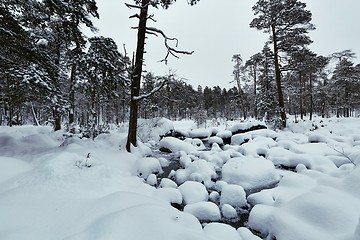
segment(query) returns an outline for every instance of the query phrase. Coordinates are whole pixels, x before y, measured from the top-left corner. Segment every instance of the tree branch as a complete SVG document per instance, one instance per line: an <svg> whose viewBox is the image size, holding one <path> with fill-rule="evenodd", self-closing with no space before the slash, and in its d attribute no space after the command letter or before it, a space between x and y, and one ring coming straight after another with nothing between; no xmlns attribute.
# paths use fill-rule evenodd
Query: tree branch
<svg viewBox="0 0 360 240"><path fill-rule="evenodd" d="M183 54L190 55L194 53L194 51L188 52L190 51L185 51L179 50L174 48L169 45L169 41L175 41L175 47L179 46L178 45L178 39L176 38L171 38L166 35L162 30L152 27L147 27L146 30L148 34L151 34L157 36L158 36L159 33L164 39L164 43L167 50L167 53L164 59L161 60L161 62L163 62L167 63L168 56L170 55L170 54L176 58L180 58L175 54Z"/></svg>

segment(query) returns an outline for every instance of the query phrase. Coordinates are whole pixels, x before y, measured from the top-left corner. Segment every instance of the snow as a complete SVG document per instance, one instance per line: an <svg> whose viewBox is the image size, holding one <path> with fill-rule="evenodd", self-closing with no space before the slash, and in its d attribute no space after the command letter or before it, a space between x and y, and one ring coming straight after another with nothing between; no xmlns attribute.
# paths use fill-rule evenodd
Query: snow
<svg viewBox="0 0 360 240"><path fill-rule="evenodd" d="M195 125L193 121L171 121L166 119L144 120L142 125L141 142L130 154L120 149L126 138L126 131L114 128L109 134L102 134L94 140L84 138L70 137L63 131L55 132L49 127L24 126L20 127L0 127L0 239L33 240L61 239L76 240L133 239L137 240L172 239L216 240L221 239L254 240L264 239L291 240L319 239L336 240L359 240L360 234L360 118L336 118L322 119L318 117L313 120L296 123L290 121L287 129L277 132L267 129L256 130L245 133L249 141L239 146L226 144L220 148L220 138L228 138L232 136L231 130L235 131L260 124L256 122L229 123L232 127L221 126L205 130L218 137L210 137L212 148L204 151L200 139L188 139L184 141L171 137L159 138L171 130L180 131L189 136ZM169 178L161 178L158 174L171 163L163 155L153 151L158 145L166 147L175 152L171 156L181 163L182 168L171 171ZM237 210L244 207L250 211L248 223L236 229L224 223L212 222L227 219L238 219ZM184 207L184 211L176 210L172 205ZM282 166L291 167L292 171L281 169ZM258 191L251 191L259 187Z"/></svg>
<svg viewBox="0 0 360 240"><path fill-rule="evenodd" d="M221 239L232 240L242 240L240 236L234 228L228 225L220 223L208 223L204 228L204 230L208 237L208 239L215 240Z"/></svg>
<svg viewBox="0 0 360 240"><path fill-rule="evenodd" d="M195 152L197 149L195 146L188 142L185 142L176 138L172 137L164 137L159 143L159 147L162 148L168 149L172 152L175 153L181 151L183 151L187 153Z"/></svg>
<svg viewBox="0 0 360 240"><path fill-rule="evenodd" d="M247 203L246 199L246 195L244 190L242 186L237 185L229 184L222 187L220 198L220 206L224 206L222 205L227 204L235 208L240 208L246 206Z"/></svg>
<svg viewBox="0 0 360 240"><path fill-rule="evenodd" d="M233 158L227 161L224 165L222 169L222 180L231 184L236 184L241 186L245 189L257 188L263 186L271 184L280 180L280 174L276 171L272 162L261 157L256 158L252 157L240 157L236 158Z"/></svg>
<svg viewBox="0 0 360 240"><path fill-rule="evenodd" d="M223 216L228 219L237 219L238 217L236 209L232 206L228 204L223 204L221 207L221 211Z"/></svg>
<svg viewBox="0 0 360 240"><path fill-rule="evenodd" d="M134 174L145 179L148 178L149 175L153 173L160 173L162 172L162 168L160 163L158 159L156 158L151 157L147 157L145 158L141 158L137 159L134 165Z"/></svg>
<svg viewBox="0 0 360 240"><path fill-rule="evenodd" d="M200 221L219 221L221 218L221 216L219 208L215 203L211 202L198 202L196 203L188 204L184 207L184 211L193 215Z"/></svg>
<svg viewBox="0 0 360 240"><path fill-rule="evenodd" d="M178 187L183 197L184 203L186 204L190 204L205 201L209 200L208 199L208 194L207 190L204 185L198 182L192 181L186 181Z"/></svg>

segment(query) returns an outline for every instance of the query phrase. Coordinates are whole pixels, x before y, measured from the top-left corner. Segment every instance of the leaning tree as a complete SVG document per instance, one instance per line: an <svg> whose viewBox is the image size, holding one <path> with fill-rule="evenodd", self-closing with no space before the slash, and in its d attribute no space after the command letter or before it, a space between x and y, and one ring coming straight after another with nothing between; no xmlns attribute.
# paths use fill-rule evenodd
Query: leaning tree
<svg viewBox="0 0 360 240"><path fill-rule="evenodd" d="M145 43L146 35L149 34L157 36L160 35L164 38L164 41L167 52L166 56L164 59L165 63L169 55L177 57L177 54L190 54L193 52L181 51L170 45L170 41L175 41L177 46L177 38L169 38L162 30L147 26L148 20L153 20L153 15L148 14L149 7L154 7L156 8L160 6L166 9L176 1L174 0L135 0L135 4L126 4L127 7L137 9L141 12L130 17L139 19L137 30L137 43L134 66L133 67L131 77L131 89L130 112L129 127L126 149L129 153L131 149L131 145L136 146L137 144L137 124L139 101L143 98L139 97L140 91L143 62L143 60ZM190 5L194 5L198 0L192 0L188 1ZM159 84L163 85L162 83Z"/></svg>
<svg viewBox="0 0 360 240"><path fill-rule="evenodd" d="M306 4L296 0L259 0L252 8L257 17L252 20L249 27L261 30L270 35L270 40L273 45L276 84L277 88L279 109L281 117L282 127L286 128L286 117L281 79L281 72L280 53L290 53L299 49L299 47L304 47L312 42L307 34L309 30L313 30L314 26L310 22L312 18L311 12L305 9Z"/></svg>

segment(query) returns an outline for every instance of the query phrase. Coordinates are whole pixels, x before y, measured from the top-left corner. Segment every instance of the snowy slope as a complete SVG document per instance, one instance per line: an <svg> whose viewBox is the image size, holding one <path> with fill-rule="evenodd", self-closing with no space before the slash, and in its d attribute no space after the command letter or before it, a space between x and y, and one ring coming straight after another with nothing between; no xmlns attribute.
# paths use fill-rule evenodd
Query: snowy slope
<svg viewBox="0 0 360 240"><path fill-rule="evenodd" d="M101 135L93 141L88 139L70 138L65 139L62 132L53 133L50 128L28 126L8 128L0 126L0 239L33 240L65 239L69 240L142 239L233 239L244 240L261 239L245 228L235 229L228 225L220 223L200 224L199 220L217 221L220 215L230 218L244 205L251 206L248 228L255 230L268 239L287 240L323 239L330 240L358 240L360 235L360 139L360 120L355 118L345 119L318 119L313 122L290 123L286 131L259 130L247 133L248 142L237 145L225 145L222 150L216 143L207 151L200 151L195 148L182 152L177 140L166 141L166 146L180 152L175 154L184 167L173 173L173 181L164 177L158 189L149 185L157 185L155 173L168 164L163 158L147 157L149 149L144 145L133 154L120 150L125 138L123 131ZM276 187L244 196L244 189L265 185L281 179ZM193 122L173 122L175 130L179 125L182 131L192 131ZM169 204L185 202L184 212L174 208ZM296 169L290 172L273 167L283 166ZM228 132L223 125L216 132ZM167 128L172 124L168 123L163 125ZM190 145L184 144L186 150Z"/></svg>

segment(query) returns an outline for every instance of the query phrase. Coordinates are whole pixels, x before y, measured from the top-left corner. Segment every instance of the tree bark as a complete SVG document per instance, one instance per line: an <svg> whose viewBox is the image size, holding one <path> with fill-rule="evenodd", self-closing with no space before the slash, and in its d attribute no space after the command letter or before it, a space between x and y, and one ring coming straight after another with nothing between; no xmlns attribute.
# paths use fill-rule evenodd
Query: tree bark
<svg viewBox="0 0 360 240"><path fill-rule="evenodd" d="M275 75L276 79L277 89L278 97L278 101L280 110L280 114L281 118L282 126L284 129L286 126L286 116L284 103L284 99L282 90L281 77L281 72L279 63L278 48L277 43L277 39L276 30L274 25L271 26L272 29L274 52Z"/></svg>
<svg viewBox="0 0 360 240"><path fill-rule="evenodd" d="M137 45L134 70L132 74L131 92L130 109L130 114L128 134L126 149L129 153L131 150L131 145L137 146L137 129L138 107L139 101L133 98L139 95L140 87L142 71L144 50L146 33L146 27L148 10L149 0L142 0L142 4L140 12L139 21L137 41Z"/></svg>
<svg viewBox="0 0 360 240"><path fill-rule="evenodd" d="M302 121L303 119L304 113L304 109L303 102L304 104L303 95L304 95L303 92L303 86L302 75L300 71L299 75L299 79L300 91L300 117Z"/></svg>

